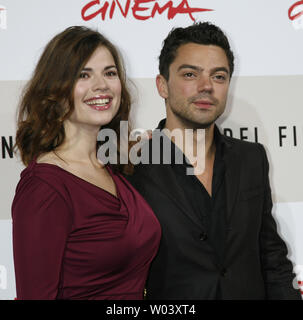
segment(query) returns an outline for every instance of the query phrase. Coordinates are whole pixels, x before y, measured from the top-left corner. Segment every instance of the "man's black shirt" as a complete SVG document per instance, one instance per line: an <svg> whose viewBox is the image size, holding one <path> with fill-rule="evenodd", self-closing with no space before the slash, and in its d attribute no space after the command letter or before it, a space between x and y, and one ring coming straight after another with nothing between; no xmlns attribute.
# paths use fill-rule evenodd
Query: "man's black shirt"
<svg viewBox="0 0 303 320"><path fill-rule="evenodd" d="M225 166L223 158L224 156L224 143L221 138L219 131L215 126L214 139L216 149L212 181L212 195L210 196L206 189L196 176L187 174L187 169L192 166L183 154L183 163L179 165L175 158L181 159L177 154L183 152L171 141L171 165L176 176L177 180L182 187L185 195L188 200L188 204L192 209L194 215L199 218L207 231L207 233L203 232L200 235L200 241L209 241L214 249L214 253L217 257L219 263L222 263L224 252L224 243L226 231L226 223L225 219L226 207L225 178ZM163 129L164 125L164 122L160 122L158 129ZM197 155L202 157L205 155Z"/></svg>

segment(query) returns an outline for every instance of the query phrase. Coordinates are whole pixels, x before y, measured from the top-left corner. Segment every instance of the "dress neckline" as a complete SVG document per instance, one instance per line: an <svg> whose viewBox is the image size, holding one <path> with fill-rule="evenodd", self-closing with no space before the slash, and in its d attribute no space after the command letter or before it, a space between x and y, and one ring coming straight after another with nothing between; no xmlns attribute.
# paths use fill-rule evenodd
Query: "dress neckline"
<svg viewBox="0 0 303 320"><path fill-rule="evenodd" d="M105 189L98 186L86 180L59 166L55 164L47 163L38 163L35 158L33 161L35 166L48 166L57 168L62 171L83 182L90 186L91 186L106 193L116 200L120 200L121 198L121 196L113 173L110 167L106 165L105 167L108 172L113 180L115 187L117 195L117 196L113 194Z"/></svg>

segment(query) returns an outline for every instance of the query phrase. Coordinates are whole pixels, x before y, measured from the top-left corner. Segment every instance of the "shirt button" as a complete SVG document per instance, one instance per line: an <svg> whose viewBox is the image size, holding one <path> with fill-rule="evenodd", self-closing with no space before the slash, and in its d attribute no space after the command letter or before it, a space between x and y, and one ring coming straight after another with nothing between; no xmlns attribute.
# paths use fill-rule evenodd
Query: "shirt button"
<svg viewBox="0 0 303 320"><path fill-rule="evenodd" d="M207 240L207 234L205 233L201 233L199 237L200 240L203 241Z"/></svg>

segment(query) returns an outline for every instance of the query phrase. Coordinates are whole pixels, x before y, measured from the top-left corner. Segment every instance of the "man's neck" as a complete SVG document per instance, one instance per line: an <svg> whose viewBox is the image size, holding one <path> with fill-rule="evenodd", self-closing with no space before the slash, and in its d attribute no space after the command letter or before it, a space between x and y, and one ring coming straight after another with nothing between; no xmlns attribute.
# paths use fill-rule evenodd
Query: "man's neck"
<svg viewBox="0 0 303 320"><path fill-rule="evenodd" d="M208 127L204 129L200 128L194 128L186 127L182 125L176 125L174 126L167 121L164 128L168 130L168 137L185 153L186 148L187 150L191 149L186 147L185 143L192 143L191 150L195 151L194 152L194 156L197 156L198 144L201 143L201 135L198 134L198 129L203 130L205 142L205 160L212 158L215 151L214 133L215 123L212 124ZM174 138L174 134L170 135L169 133L174 133L172 132L176 129L180 130L183 138L181 142ZM190 141L186 141L186 129L190 129L193 130L192 138Z"/></svg>
<svg viewBox="0 0 303 320"><path fill-rule="evenodd" d="M203 129L202 140L198 129L191 128L193 131L192 138L186 141L186 132L184 127L176 127L172 128L165 125L166 133L171 140L176 144L179 149L181 149L186 157L191 163L193 167L193 173L197 178L204 186L211 197L212 193L212 181L214 164L216 148L215 140L214 139L215 125L211 124L208 128ZM174 139L174 135L169 136L169 134L173 132L173 130L179 128L181 133L182 133L183 139L180 144L180 140ZM189 149L193 152L187 153L186 143L192 144Z"/></svg>

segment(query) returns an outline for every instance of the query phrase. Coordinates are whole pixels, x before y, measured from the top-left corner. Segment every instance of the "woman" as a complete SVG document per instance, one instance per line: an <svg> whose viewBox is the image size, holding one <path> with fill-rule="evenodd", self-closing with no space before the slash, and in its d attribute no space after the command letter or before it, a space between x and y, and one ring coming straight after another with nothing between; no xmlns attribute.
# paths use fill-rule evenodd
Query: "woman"
<svg viewBox="0 0 303 320"><path fill-rule="evenodd" d="M84 27L75 26L67 29L53 38L46 47L27 87L20 105L16 141L23 162L27 167L21 174L21 179L17 187L12 207L14 260L16 277L17 299L142 299L145 282L150 263L155 255L158 247L160 235L160 226L151 209L139 194L119 173L130 168L122 165L102 165L97 157L97 136L100 128L111 128L117 133L119 147L119 129L120 121L128 119L130 108L130 97L127 90L123 67L116 49L108 40L99 33Z"/></svg>

